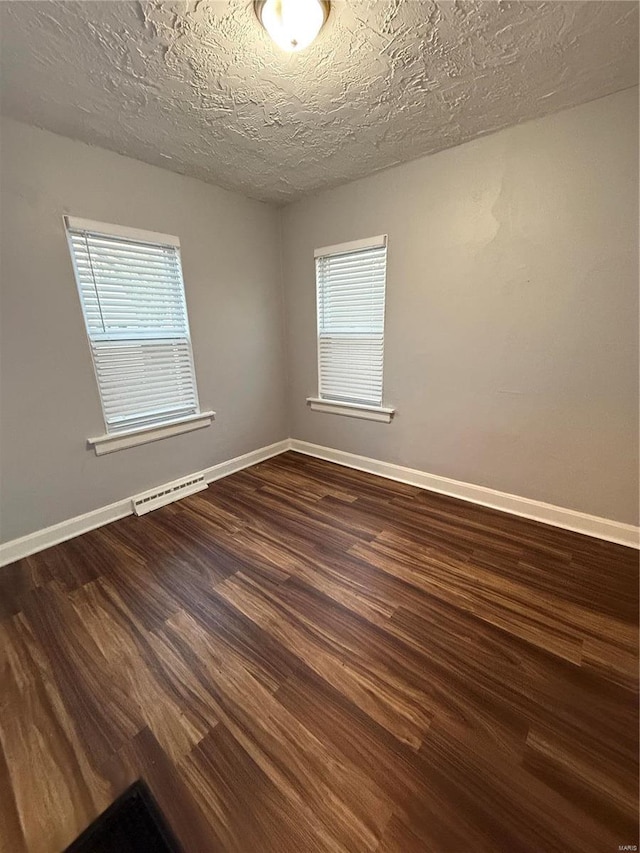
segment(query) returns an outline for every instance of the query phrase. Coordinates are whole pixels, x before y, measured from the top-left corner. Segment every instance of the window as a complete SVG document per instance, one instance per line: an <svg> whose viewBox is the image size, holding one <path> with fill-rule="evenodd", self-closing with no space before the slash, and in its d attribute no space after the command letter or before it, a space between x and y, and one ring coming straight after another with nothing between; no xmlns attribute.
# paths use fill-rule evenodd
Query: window
<svg viewBox="0 0 640 853"><path fill-rule="evenodd" d="M385 236L315 250L317 298L319 398L308 398L313 409L389 422L394 411L382 407L385 293L387 241Z"/></svg>
<svg viewBox="0 0 640 853"><path fill-rule="evenodd" d="M197 420L200 415L180 258L179 239L169 236L65 217L69 244L100 394L107 436L89 441L93 443L104 441L111 450L140 441L107 443L109 438L152 429L171 423ZM209 423L213 413L204 413Z"/></svg>

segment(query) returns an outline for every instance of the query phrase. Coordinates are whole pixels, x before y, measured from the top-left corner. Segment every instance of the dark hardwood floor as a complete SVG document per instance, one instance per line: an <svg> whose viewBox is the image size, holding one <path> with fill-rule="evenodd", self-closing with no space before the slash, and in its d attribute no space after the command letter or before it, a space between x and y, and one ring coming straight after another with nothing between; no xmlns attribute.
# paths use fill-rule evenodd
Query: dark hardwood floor
<svg viewBox="0 0 640 853"><path fill-rule="evenodd" d="M215 483L206 491L141 518L127 518L0 570L0 799L3 852L58 853L134 779L144 776L188 853L299 853L325 851L394 853L608 851L638 843L637 552L298 455L290 452Z"/></svg>

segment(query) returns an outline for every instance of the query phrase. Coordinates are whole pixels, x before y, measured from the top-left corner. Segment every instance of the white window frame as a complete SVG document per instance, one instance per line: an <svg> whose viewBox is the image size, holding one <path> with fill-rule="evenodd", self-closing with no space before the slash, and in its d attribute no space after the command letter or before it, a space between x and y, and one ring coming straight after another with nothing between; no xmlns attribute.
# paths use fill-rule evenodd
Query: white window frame
<svg viewBox="0 0 640 853"><path fill-rule="evenodd" d="M331 414L335 414L378 422L389 423L395 413L395 409L387 406L333 399L322 396L321 382L320 333L320 291L316 264L316 305L317 327L316 335L318 382L318 395L314 397L307 397L307 403L311 410ZM387 234L319 248L314 251L314 259L335 255L347 254L369 249L387 247ZM384 332L383 334L383 371L384 369ZM386 307L386 291L385 293L385 309Z"/></svg>
<svg viewBox="0 0 640 853"><path fill-rule="evenodd" d="M186 295L182 273L179 238L171 235L116 225L65 215L63 219L68 245L83 316L105 427L105 434L87 439L88 445L94 448L97 456L209 426L215 418L215 411L200 411L197 386L186 303ZM93 341L89 328L71 234L84 231L109 237L119 237L127 240L159 246L169 246L177 250L178 261L186 322L187 338L195 399L195 413L158 421L147 425L116 430L109 428L105 411L101 387L94 358L92 345Z"/></svg>

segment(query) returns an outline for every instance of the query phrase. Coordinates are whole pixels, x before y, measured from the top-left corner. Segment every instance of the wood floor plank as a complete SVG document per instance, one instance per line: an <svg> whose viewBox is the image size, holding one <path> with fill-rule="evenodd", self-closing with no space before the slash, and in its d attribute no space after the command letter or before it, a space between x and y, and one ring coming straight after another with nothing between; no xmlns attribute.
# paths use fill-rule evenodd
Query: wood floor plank
<svg viewBox="0 0 640 853"><path fill-rule="evenodd" d="M323 834L322 827L316 827L297 812L268 777L222 725L203 741L196 750L180 764L178 771L194 794L213 827L208 850L230 853L247 853L254 850L263 853L280 853L284 850L296 851L350 853L349 849Z"/></svg>
<svg viewBox="0 0 640 853"><path fill-rule="evenodd" d="M383 662L360 657L352 651L349 644L357 634L357 628L351 625L348 638L341 634L341 627L348 624L345 614L334 611L335 621L333 630L322 612L327 601L315 601L312 613L303 613L296 604L295 597L287 590L287 596L283 599L280 593L245 575L239 574L218 587L220 594L291 651L300 655L318 673L332 684L337 685L355 702L400 739L418 748L424 733L429 727L431 715L425 695L411 678L407 680L387 666L392 662L392 656ZM322 619L324 625L317 625L315 619Z"/></svg>
<svg viewBox="0 0 640 853"><path fill-rule="evenodd" d="M425 842L417 836L409 829L405 823L394 815L391 820L387 828L385 835L381 841L376 853L426 853Z"/></svg>
<svg viewBox="0 0 640 853"><path fill-rule="evenodd" d="M31 631L48 664L68 714L74 722L85 749L100 762L143 727L137 711L127 698L117 667L108 662L87 630L73 610L71 603L52 587L36 590L25 608L24 615Z"/></svg>
<svg viewBox="0 0 640 853"><path fill-rule="evenodd" d="M375 849L382 829L391 814L391 804L370 778L355 766L333 754L267 691L244 670L235 656L216 645L206 631L186 614L179 614L168 623L166 635L174 648L195 656L202 683L206 685L220 721L290 803L290 807L313 826L322 827L322 835L337 842L344 838L349 850L362 851Z"/></svg>
<svg viewBox="0 0 640 853"><path fill-rule="evenodd" d="M168 692L159 664L147 639L144 629L129 618L123 605L114 593L108 593L99 580L87 585L72 595L73 607L110 665L117 668L122 686L132 706L172 761L177 761L188 752L207 734L210 726L205 726L172 692Z"/></svg>
<svg viewBox="0 0 640 853"><path fill-rule="evenodd" d="M538 778L549 781L579 808L619 828L622 837L632 838L636 830L638 799L638 789L631 790L617 780L620 764L596 749L588 739L578 741L563 726L552 729L548 726L534 725L529 731L523 763L524 768Z"/></svg>
<svg viewBox="0 0 640 853"><path fill-rule="evenodd" d="M149 728L143 728L112 757L105 766L105 774L111 781L115 798L137 779L144 778L151 791L185 851L209 851L217 853L218 849L215 844L214 824L209 818L211 808L200 806L197 795L184 780L177 764L170 758Z"/></svg>
<svg viewBox="0 0 640 853"><path fill-rule="evenodd" d="M560 853L570 843L574 849L598 853L603 850L615 849L624 837L625 827L608 825L598 821L585 805L575 808L556 787L551 788L527 772L526 768L501 760L493 751L480 744L471 747L468 742L461 743L446 730L434 727L421 747L421 753L428 768L430 783L444 801L456 804L456 816L464 834L478 838L476 850L516 849L528 853L544 850ZM442 849L450 849L446 842L441 842Z"/></svg>
<svg viewBox="0 0 640 853"><path fill-rule="evenodd" d="M0 573L0 622L12 615L19 613L22 609L25 598L30 590L45 584L53 579L44 561L37 557L31 556L4 567Z"/></svg>
<svg viewBox="0 0 640 853"><path fill-rule="evenodd" d="M0 832L0 853L26 853L27 847L21 824L15 790L9 770L1 738L0 740L0 801L2 805L2 832Z"/></svg>
<svg viewBox="0 0 640 853"><path fill-rule="evenodd" d="M395 817L400 818L419 835L424 850L457 849L474 849L479 837L459 831L460 822L447 812L458 807L455 802L447 803L438 788L434 786L428 764L421 754L397 739L337 690L310 671L300 671L277 693L279 701L296 713L305 724L326 742L332 743L355 764L372 768L378 783L395 803ZM392 817L383 836L390 845L389 827L393 825Z"/></svg>
<svg viewBox="0 0 640 853"><path fill-rule="evenodd" d="M583 650L583 636L563 618L564 614L540 599L539 593L534 600L525 586L482 569L469 560L445 559L429 552L417 558L407 549L406 540L385 532L372 543L352 546L351 552L381 569L391 572L416 585L429 595L442 598L518 636L576 664L581 662Z"/></svg>
<svg viewBox="0 0 640 853"><path fill-rule="evenodd" d="M258 626L233 607L212 589L198 595L197 600L189 599L183 601L184 610L202 626L220 650L234 654L243 667L264 687L272 693L279 687L299 665L299 659L280 644Z"/></svg>
<svg viewBox="0 0 640 853"><path fill-rule="evenodd" d="M599 853L638 843L638 555L635 551L290 452L211 484L208 489L142 517L129 517L0 569L0 850L7 853L58 853L137 777L145 778L187 853L445 853L472 850L484 853Z"/></svg>
<svg viewBox="0 0 640 853"><path fill-rule="evenodd" d="M3 820L8 805L8 831L11 827L13 808L17 813L25 848L30 851L45 851L65 848L93 817L111 802L111 792L108 783L97 769L98 753L87 750L57 686L53 669L24 619L17 617L2 630L3 649L8 650L2 672L2 689L0 693L0 742L12 788L12 799L2 801ZM6 847L13 849L5 836Z"/></svg>

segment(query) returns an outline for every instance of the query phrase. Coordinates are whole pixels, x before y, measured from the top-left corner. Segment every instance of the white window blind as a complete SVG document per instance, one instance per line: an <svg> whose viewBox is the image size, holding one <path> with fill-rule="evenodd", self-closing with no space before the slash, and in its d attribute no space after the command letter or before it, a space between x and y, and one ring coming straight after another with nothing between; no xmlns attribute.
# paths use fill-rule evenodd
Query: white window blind
<svg viewBox="0 0 640 853"><path fill-rule="evenodd" d="M182 272L177 238L65 217L70 248L98 383L107 434L173 421L199 412Z"/></svg>
<svg viewBox="0 0 640 853"><path fill-rule="evenodd" d="M386 236L316 250L316 279L317 285L319 397L328 400L377 405L382 405L386 258Z"/></svg>

